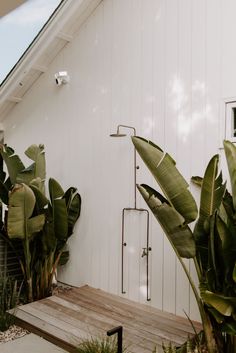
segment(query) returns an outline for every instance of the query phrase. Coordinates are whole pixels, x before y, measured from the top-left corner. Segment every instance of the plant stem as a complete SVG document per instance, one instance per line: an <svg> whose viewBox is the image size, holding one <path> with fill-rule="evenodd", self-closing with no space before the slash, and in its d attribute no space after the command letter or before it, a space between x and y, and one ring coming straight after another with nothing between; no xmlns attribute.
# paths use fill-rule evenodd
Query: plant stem
<svg viewBox="0 0 236 353"><path fill-rule="evenodd" d="M29 246L29 240L27 236L26 237L24 241L24 249L25 263L26 269L25 274L26 272L26 277L28 292L28 301L31 302L33 301L32 282L31 273L30 263L32 262L30 261L31 257Z"/></svg>
<svg viewBox="0 0 236 353"><path fill-rule="evenodd" d="M214 335L212 324L209 317L204 308L204 305L199 295L196 287L182 258L177 254L179 260L188 279L193 292L196 299L200 314L203 326L204 334L205 332L205 337L209 353L219 353L219 352ZM200 275L199 268L196 264L197 263L196 258L194 258L194 262L198 276Z"/></svg>
<svg viewBox="0 0 236 353"><path fill-rule="evenodd" d="M193 259L194 263L198 278L199 282L200 283L202 279L202 274L197 260L196 255Z"/></svg>
<svg viewBox="0 0 236 353"><path fill-rule="evenodd" d="M187 277L189 281L190 285L192 289L198 305L200 313L201 315L201 311L200 307L202 307L202 303L196 287L194 283L184 262L181 257L178 256L180 255L177 255L180 262Z"/></svg>

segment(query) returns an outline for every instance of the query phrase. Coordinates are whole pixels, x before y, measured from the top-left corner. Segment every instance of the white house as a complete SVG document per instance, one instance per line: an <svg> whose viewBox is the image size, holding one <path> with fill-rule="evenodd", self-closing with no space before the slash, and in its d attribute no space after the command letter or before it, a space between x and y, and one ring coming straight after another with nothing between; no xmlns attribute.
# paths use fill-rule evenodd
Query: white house
<svg viewBox="0 0 236 353"><path fill-rule="evenodd" d="M142 256L146 241L146 215L141 212L127 212L125 218L125 240L127 245L124 249L124 288L125 294L121 294L121 212L124 207L133 207L134 198L133 181L133 148L130 138L113 139L109 136L119 124L135 127L137 134L152 140L165 149L176 159L178 167L189 182L191 175L202 175L208 161L213 154L221 152L223 137L233 139L236 117L235 112L236 98L236 48L234 44L236 1L229 0L64 0L16 65L1 84L0 99L0 117L6 143L13 147L21 156L30 143L45 144L47 163L47 174L58 179L65 188L71 185L77 186L82 197L82 213L76 230L70 242L71 259L59 276L62 281L78 286L85 283L142 302L146 302L147 288L147 256ZM150 214L149 292L151 299L148 304L184 316L184 310L193 318L199 318L194 298L184 274L155 219ZM142 162L138 158L137 182L154 183ZM68 84L56 85L54 74L66 70L71 79ZM137 207L146 207L138 194ZM124 128L123 132L129 135L134 130ZM192 192L198 197L198 193L191 184Z"/></svg>

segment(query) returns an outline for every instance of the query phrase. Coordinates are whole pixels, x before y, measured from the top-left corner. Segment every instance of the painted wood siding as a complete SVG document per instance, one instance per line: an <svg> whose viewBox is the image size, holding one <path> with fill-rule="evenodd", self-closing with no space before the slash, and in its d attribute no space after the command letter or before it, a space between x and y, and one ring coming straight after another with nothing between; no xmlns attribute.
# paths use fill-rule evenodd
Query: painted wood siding
<svg viewBox="0 0 236 353"><path fill-rule="evenodd" d="M48 176L53 176L60 181L65 188L71 185L77 186L82 196L82 214L70 243L71 255L70 263L60 272L60 279L75 285L88 284L120 295L121 281L121 209L133 205L133 148L129 137L121 139L112 139L108 136L120 124L135 126L138 134L153 140L169 152L176 159L178 166L189 182L191 175L201 175L211 155L218 152L219 144L221 111L220 106L223 98L236 95L236 67L235 62L236 50L232 43L232 33L236 33L234 18L236 3L232 0L165 0L104 0L80 29L75 39L62 50L46 72L26 95L23 101L10 113L5 122L5 134L7 143L14 146L21 154L30 143L44 143L46 148ZM194 319L199 318L194 298L184 274L155 219L151 215L151 253L150 257L151 285L151 305L169 312L184 315L183 309ZM145 258L141 258L142 248L145 243L145 221L141 214L127 214L125 261L125 283L127 297L145 303ZM54 82L54 73L66 69L71 77L71 83L57 88ZM138 183L144 182L156 186L139 159ZM198 200L198 192L191 184L191 189ZM145 206L138 194L138 206ZM193 263L187 264L194 275Z"/></svg>

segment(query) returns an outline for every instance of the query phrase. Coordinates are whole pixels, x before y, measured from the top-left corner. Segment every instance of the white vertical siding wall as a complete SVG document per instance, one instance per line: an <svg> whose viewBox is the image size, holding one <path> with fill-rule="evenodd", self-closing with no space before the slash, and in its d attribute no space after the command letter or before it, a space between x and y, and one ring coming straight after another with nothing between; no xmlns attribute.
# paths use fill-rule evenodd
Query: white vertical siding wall
<svg viewBox="0 0 236 353"><path fill-rule="evenodd" d="M55 176L65 188L71 185L77 186L82 196L83 204L81 217L70 243L71 253L70 263L61 272L60 278L64 281L77 285L86 283L120 295L121 257L121 211L124 206L133 206L133 176L132 171L133 149L129 138L112 139L108 136L120 124L135 126L139 135L152 139L171 153L187 180L193 175L201 175L211 155L218 152L219 145L220 103L223 98L236 95L236 52L232 36L236 31L234 18L236 3L232 0L221 1L216 0L104 0L82 27L75 38L57 57L46 72L26 95L23 101L10 113L5 122L5 140L21 154L30 143L44 143L46 148L48 176ZM164 237L157 222L151 217L150 239L152 248L150 265L151 277L151 300L150 304L167 311L182 315L184 309L193 319L199 317L191 290L170 246ZM141 258L142 248L145 243L145 220L142 214L127 214L126 223L125 275L124 280L126 296L141 302L145 302L145 258ZM54 82L54 73L62 69L68 71L71 77L71 83L57 88ZM138 182L154 183L139 159ZM139 195L138 206L145 207ZM192 263L187 264L194 275ZM191 186L193 193L198 197L197 191Z"/></svg>

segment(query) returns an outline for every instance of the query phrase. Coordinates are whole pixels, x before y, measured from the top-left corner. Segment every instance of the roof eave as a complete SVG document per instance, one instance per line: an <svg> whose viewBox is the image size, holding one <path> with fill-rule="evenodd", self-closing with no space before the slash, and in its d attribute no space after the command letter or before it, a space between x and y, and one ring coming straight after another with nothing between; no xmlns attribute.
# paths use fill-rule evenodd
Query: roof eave
<svg viewBox="0 0 236 353"><path fill-rule="evenodd" d="M1 94L0 99L0 105L10 97L12 92L16 89L24 77L37 62L38 59L42 54L50 45L55 37L61 32L63 28L78 10L80 8L81 13L92 4L96 5L102 0L63 0L50 18L36 37L10 72L2 83L0 87ZM92 12L93 7L91 7Z"/></svg>

